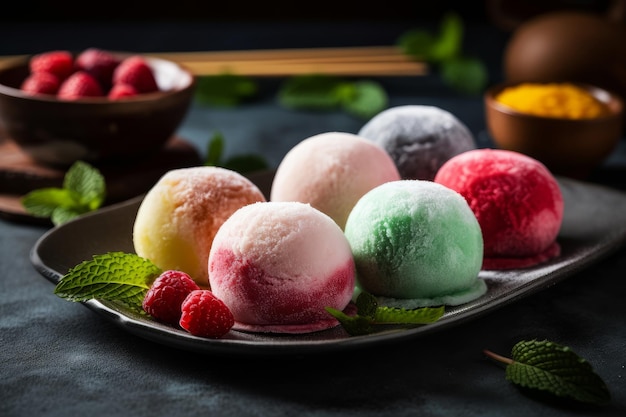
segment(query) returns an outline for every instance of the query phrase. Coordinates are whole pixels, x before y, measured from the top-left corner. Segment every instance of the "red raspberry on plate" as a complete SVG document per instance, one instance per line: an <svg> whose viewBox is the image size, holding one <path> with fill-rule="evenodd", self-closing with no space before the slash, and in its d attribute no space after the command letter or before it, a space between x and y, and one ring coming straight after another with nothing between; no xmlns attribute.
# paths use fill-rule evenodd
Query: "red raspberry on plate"
<svg viewBox="0 0 626 417"><path fill-rule="evenodd" d="M184 300L192 291L200 289L190 276L182 271L172 270L167 270L157 277L151 286L144 298L142 305L144 311L156 319L169 324L177 325L181 316L181 306Z"/></svg>
<svg viewBox="0 0 626 417"><path fill-rule="evenodd" d="M193 335L201 337L215 338L219 338L228 333L234 324L234 318L232 313L228 307L209 290L201 290L192 291L183 302L181 307L182 313L179 323L181 327Z"/></svg>
<svg viewBox="0 0 626 417"><path fill-rule="evenodd" d="M159 90L153 71L146 61L142 56L134 55L124 59L117 67L113 74L113 84L120 84L122 83L131 85L137 89L140 93L146 93L155 92Z"/></svg>
<svg viewBox="0 0 626 417"><path fill-rule="evenodd" d="M108 94L108 98L112 100L117 100L125 98L137 96L139 93L134 87L128 84L115 84L111 89Z"/></svg>
<svg viewBox="0 0 626 417"><path fill-rule="evenodd" d="M88 73L98 80L104 90L111 89L113 73L115 69L122 60L109 51L96 48L87 48L76 57L75 64L77 70L82 70Z"/></svg>
<svg viewBox="0 0 626 417"><path fill-rule="evenodd" d="M66 100L74 100L86 97L98 97L103 96L103 92L99 83L89 74L83 71L78 71L74 73L64 81L62 83L57 94L58 98Z"/></svg>
<svg viewBox="0 0 626 417"><path fill-rule="evenodd" d="M58 77L51 73L45 72L36 72L29 75L22 83L20 87L21 90L29 94L39 94L56 95L60 85Z"/></svg>
<svg viewBox="0 0 626 417"><path fill-rule="evenodd" d="M55 50L41 53L31 57L29 61L29 68L31 73L38 72L47 72L56 75L61 82L71 75L75 71L73 55L69 51L61 50Z"/></svg>

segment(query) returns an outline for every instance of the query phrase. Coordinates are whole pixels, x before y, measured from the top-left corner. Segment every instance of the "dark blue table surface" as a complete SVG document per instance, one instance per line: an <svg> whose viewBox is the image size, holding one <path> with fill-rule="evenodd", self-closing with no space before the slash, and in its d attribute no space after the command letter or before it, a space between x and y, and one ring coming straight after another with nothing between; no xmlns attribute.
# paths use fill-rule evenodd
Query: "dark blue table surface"
<svg viewBox="0 0 626 417"><path fill-rule="evenodd" d="M201 416L435 416L626 416L626 302L626 248L621 248L603 260L548 289L453 329L397 344L332 355L257 358L215 357L178 350L131 335L80 305L64 301L53 294L53 286L35 271L29 260L29 252L48 227L0 221L0 416ZM92 46L112 49L163 52L168 51L391 44L415 22L237 22L160 22L133 24L118 22L45 24L5 23L0 28L0 55L22 54L54 49L81 49ZM218 129L225 135L227 155L248 152L263 154L274 167L299 140L324 131L357 132L364 122L342 112L312 112L281 109L271 92L279 80L264 80L268 93L237 108L210 108L194 104L178 133L204 152L208 138ZM506 355L517 341L531 339L548 339L567 345L589 361L609 387L613 396L610 406L599 409L548 403L527 395L505 380L503 368L486 359L482 352L487 348ZM467 124L481 146L489 146L481 97L463 96L448 90L435 75L420 77L381 80L390 93L390 106L409 104L431 104L449 110ZM490 82L501 80L500 59L508 35L486 24L468 28L467 44L490 65ZM624 140L594 180L623 190L625 160Z"/></svg>

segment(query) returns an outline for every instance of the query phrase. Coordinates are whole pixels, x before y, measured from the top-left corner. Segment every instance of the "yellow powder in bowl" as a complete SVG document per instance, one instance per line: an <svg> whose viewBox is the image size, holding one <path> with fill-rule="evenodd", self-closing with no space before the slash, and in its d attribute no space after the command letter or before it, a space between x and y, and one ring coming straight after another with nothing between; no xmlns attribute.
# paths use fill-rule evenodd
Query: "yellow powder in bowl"
<svg viewBox="0 0 626 417"><path fill-rule="evenodd" d="M608 114L608 109L604 103L600 101L583 88L569 83L549 83L545 84L531 83L523 83L516 86L506 88L497 95L496 100L500 103L520 112L546 117L576 119L595 118L604 116Z"/></svg>

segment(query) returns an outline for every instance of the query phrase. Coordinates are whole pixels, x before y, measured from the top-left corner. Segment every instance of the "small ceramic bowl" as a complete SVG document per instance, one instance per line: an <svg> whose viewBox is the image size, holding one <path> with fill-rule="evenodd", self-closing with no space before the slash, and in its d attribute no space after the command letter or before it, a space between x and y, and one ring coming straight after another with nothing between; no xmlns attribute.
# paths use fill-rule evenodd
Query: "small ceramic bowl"
<svg viewBox="0 0 626 417"><path fill-rule="evenodd" d="M184 118L191 104L195 87L195 78L189 70L174 62L146 56L148 63L153 70L160 91L116 101L109 100L104 97L84 98L73 101L60 100L52 96L34 96L26 94L18 88L29 73L27 56L4 63L0 68L0 135L4 135L6 140L12 140L38 163L55 166L67 166L78 160L93 163L108 161L130 161L134 158L146 157L162 148L174 134Z"/></svg>
<svg viewBox="0 0 626 417"><path fill-rule="evenodd" d="M610 113L606 116L586 119L570 119L538 116L520 112L498 102L496 98L503 89L515 85L514 83L503 83L489 88L484 94L485 114L488 131L496 146L500 148L520 152L539 160L554 174L583 179L587 177L604 162L616 147L623 132L624 111L622 99L609 91L592 86L577 84L608 107Z"/></svg>

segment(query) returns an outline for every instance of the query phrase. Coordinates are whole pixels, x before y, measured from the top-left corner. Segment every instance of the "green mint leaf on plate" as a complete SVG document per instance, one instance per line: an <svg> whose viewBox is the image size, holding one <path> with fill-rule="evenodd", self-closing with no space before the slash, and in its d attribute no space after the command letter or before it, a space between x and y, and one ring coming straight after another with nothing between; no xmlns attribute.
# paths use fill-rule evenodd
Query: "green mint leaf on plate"
<svg viewBox="0 0 626 417"><path fill-rule="evenodd" d="M607 405L610 400L610 392L602 379L594 372L590 363L576 354L568 347L546 340L541 341L532 340L518 342L512 349L511 358L500 356L488 350L484 352L487 356L495 360L506 364L506 379L521 387L550 393L556 396L594 405Z"/></svg>
<svg viewBox="0 0 626 417"><path fill-rule="evenodd" d="M81 302L91 299L96 299L121 302L135 309L140 308L144 297L152 282L162 271L150 261L134 254L119 252L112 252L93 256L92 260L83 262L70 269L60 280L55 288L54 293L60 297L70 301Z"/></svg>
<svg viewBox="0 0 626 417"><path fill-rule="evenodd" d="M225 107L233 107L256 94L258 90L257 84L251 79L247 77L239 75L225 73L219 75L198 77L196 81L196 86L195 99L201 104Z"/></svg>
<svg viewBox="0 0 626 417"><path fill-rule="evenodd" d="M312 74L290 77L284 82L278 92L277 96L279 104L286 108L301 110L329 111L338 109L342 109L359 118L367 119L378 113L386 107L388 103L387 93L379 83L367 80L351 81L332 76L320 74Z"/></svg>
<svg viewBox="0 0 626 417"><path fill-rule="evenodd" d="M50 218L53 224L57 226L85 213L96 210L104 203L106 195L106 184L104 178L98 169L82 161L76 161L65 174L62 188L52 187L33 190L22 197L21 202L26 212L36 217Z"/></svg>
<svg viewBox="0 0 626 417"><path fill-rule="evenodd" d="M351 316L331 307L326 307L326 311L338 320L349 335L353 336L370 334L374 331L371 318L359 315Z"/></svg>
<svg viewBox="0 0 626 417"><path fill-rule="evenodd" d="M326 307L326 311L338 320L344 329L352 336L370 334L376 330L376 326L393 324L412 325L421 325L433 323L440 319L443 315L445 311L445 306L419 308L410 310L399 308L380 306L375 296L366 292L362 291L357 298L355 302L358 312L354 315L348 315L343 312L330 307Z"/></svg>
<svg viewBox="0 0 626 417"><path fill-rule="evenodd" d="M363 291L359 293L355 303L357 307L358 313L361 316L367 317L373 320L375 316L376 312L378 308L378 301L375 296L367 292Z"/></svg>
<svg viewBox="0 0 626 417"><path fill-rule="evenodd" d="M407 309L387 307L382 306L377 308L374 318L375 323L396 324L425 324L434 323L442 317L445 311L445 307L441 306L437 307L427 307L408 310Z"/></svg>

